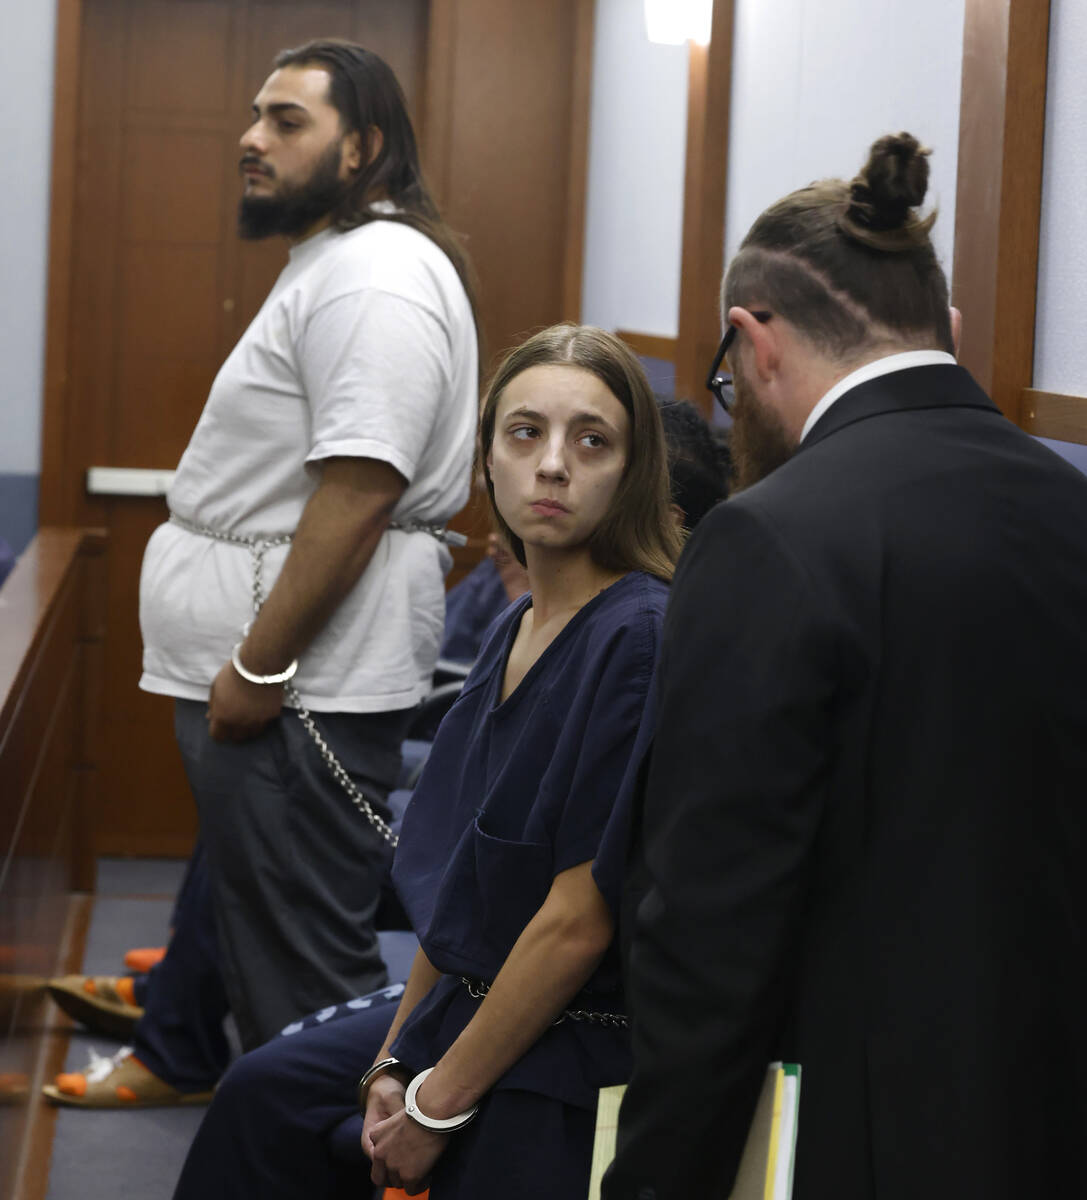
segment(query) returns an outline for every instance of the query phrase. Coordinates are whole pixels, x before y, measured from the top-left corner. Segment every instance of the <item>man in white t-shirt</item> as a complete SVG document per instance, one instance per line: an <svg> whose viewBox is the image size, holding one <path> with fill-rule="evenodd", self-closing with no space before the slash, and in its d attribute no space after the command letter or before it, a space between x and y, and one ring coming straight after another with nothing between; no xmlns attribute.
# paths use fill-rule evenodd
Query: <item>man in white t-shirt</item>
<svg viewBox="0 0 1087 1200"><path fill-rule="evenodd" d="M467 500L477 415L477 341L466 259L426 191L400 87L382 59L350 43L317 42L281 54L253 104L253 123L241 138L244 191L238 220L242 237L286 236L290 259L260 311L219 372L168 495L171 518L149 540L141 578L140 612L144 643L143 689L175 697L177 738L200 813L227 995L246 1049L259 1044L305 1013L378 988L386 981L372 920L389 854L383 801L396 780L407 714L427 692L444 625L443 575L451 563L442 528ZM147 1070L129 1059L95 1088L111 1095L120 1085L139 1095ZM351 779L351 799L296 711L301 704ZM192 1094L215 1080L165 1080Z"/></svg>

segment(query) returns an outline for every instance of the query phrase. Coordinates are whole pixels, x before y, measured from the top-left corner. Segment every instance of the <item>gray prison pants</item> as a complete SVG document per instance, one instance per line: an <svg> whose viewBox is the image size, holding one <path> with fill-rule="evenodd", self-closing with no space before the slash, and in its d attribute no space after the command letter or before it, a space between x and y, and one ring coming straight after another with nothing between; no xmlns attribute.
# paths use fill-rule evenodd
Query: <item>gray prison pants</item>
<svg viewBox="0 0 1087 1200"><path fill-rule="evenodd" d="M288 708L257 737L242 743L216 743L208 737L205 702L175 701L175 731L188 779L197 803L208 865L224 981L243 1047L248 1051L267 1041L289 1023L313 1011L376 990L387 982L373 919L392 852L332 776L296 713ZM314 714L319 729L355 783L382 803L398 778L402 739L409 711L372 714ZM379 814L389 815L379 801Z"/></svg>

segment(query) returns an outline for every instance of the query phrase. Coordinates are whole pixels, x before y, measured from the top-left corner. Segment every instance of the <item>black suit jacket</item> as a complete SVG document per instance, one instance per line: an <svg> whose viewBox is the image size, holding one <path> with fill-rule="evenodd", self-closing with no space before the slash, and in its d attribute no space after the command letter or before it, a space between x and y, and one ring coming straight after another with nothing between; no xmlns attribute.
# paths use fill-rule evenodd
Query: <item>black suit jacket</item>
<svg viewBox="0 0 1087 1200"><path fill-rule="evenodd" d="M831 406L787 465L709 514L691 539L674 582L660 659L659 717L628 901L638 914L628 956L637 1066L623 1107L617 1158L603 1191L607 1200L727 1197L766 1064L778 1058L802 1064L796 1200L918 1200L1087 1194L1087 887L1087 479L1005 420L962 368L950 365L904 370L858 386Z"/></svg>

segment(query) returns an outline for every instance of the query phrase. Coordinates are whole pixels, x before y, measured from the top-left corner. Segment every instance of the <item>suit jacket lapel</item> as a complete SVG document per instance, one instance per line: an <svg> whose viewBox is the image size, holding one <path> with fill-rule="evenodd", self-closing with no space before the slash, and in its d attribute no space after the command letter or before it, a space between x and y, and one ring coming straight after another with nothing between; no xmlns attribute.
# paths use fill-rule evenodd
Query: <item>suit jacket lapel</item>
<svg viewBox="0 0 1087 1200"><path fill-rule="evenodd" d="M935 364L896 371L860 384L839 397L817 422L798 449L798 453L851 424L888 413L954 407L976 408L999 414L999 410L963 367L956 365Z"/></svg>

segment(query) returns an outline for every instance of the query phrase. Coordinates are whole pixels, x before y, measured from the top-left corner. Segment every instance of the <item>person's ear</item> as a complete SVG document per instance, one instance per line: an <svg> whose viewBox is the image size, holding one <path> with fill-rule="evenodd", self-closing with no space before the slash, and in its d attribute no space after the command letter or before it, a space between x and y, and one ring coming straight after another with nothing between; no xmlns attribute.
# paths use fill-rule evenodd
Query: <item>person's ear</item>
<svg viewBox="0 0 1087 1200"><path fill-rule="evenodd" d="M778 331L773 328L775 321L761 322L748 309L738 306L732 306L727 313L728 323L737 327L741 336L749 343L756 373L762 380L769 380L777 373L780 363L780 349ZM735 341L729 355L735 355L740 351L740 347Z"/></svg>
<svg viewBox="0 0 1087 1200"><path fill-rule="evenodd" d="M956 358L958 357L961 345L962 327L962 312L957 308L952 305L949 309L951 332L953 347L953 352Z"/></svg>
<svg viewBox="0 0 1087 1200"><path fill-rule="evenodd" d="M360 135L356 130L344 136L341 148L341 173L354 174L359 170L362 164L362 144Z"/></svg>
<svg viewBox="0 0 1087 1200"><path fill-rule="evenodd" d="M383 149L384 137L382 130L377 125L370 125L367 130L367 166L372 165Z"/></svg>

